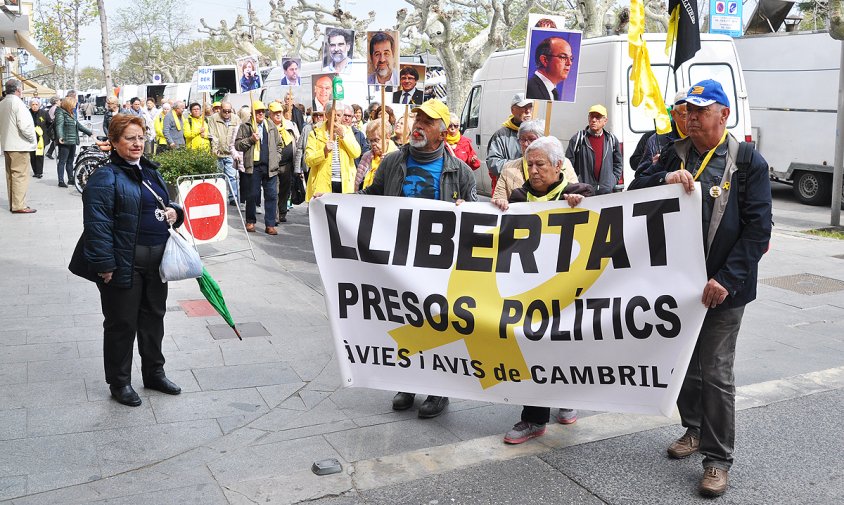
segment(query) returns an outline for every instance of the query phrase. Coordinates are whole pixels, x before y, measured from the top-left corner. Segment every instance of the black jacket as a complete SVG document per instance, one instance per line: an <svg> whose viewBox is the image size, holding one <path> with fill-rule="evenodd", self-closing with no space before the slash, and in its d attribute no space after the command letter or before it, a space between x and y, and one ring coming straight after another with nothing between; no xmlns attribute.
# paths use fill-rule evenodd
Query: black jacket
<svg viewBox="0 0 844 505"><path fill-rule="evenodd" d="M103 272L114 272L109 285L121 288L131 288L134 263L134 251L140 227L141 203L141 191L149 191L143 186L140 170L113 153L110 162L96 170L90 177L83 193L83 216L84 232L81 242L81 258L77 257L76 251L70 265L71 272L91 280L102 282L95 274ZM155 169L156 182L166 189L165 181L157 171L158 164L141 157L141 165ZM164 203L177 211L176 228L182 224L184 217L181 207L166 198Z"/></svg>
<svg viewBox="0 0 844 505"><path fill-rule="evenodd" d="M727 199L719 198L714 205L705 247L707 276L714 279L729 292L726 300L714 310L734 308L744 305L755 299L759 261L767 249L771 234L772 220L772 205L767 163L759 153L754 151L746 176L746 188L741 207L737 179L734 175L737 169L736 160L739 142L729 134L729 141L724 179L730 182ZM661 155L659 160L643 172L627 187L631 190L665 184L667 173L680 169L680 163L687 159L692 146L690 138L677 141Z"/></svg>

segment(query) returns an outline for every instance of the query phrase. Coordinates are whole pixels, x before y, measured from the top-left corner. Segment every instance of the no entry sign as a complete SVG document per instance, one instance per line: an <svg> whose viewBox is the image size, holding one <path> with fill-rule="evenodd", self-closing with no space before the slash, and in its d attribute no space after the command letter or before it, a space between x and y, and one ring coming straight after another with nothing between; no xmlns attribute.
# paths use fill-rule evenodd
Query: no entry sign
<svg viewBox="0 0 844 505"><path fill-rule="evenodd" d="M226 184L224 179L211 179L186 182L179 186L180 192L184 197L185 222L184 227L194 238L197 243L205 243L221 241L227 237L226 214Z"/></svg>

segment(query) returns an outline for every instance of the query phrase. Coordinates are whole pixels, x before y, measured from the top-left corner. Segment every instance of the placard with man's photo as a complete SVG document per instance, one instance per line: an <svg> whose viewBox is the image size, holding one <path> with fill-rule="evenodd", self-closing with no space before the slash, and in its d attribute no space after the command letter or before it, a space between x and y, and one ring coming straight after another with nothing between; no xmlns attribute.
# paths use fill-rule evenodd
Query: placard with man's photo
<svg viewBox="0 0 844 505"><path fill-rule="evenodd" d="M367 84L372 85L389 86L393 92L398 85L399 57L399 36L397 31L367 31Z"/></svg>
<svg viewBox="0 0 844 505"><path fill-rule="evenodd" d="M399 68L399 86L391 94L391 103L396 104L405 104L417 106L422 104L424 100L424 91L426 72L426 65L407 63L400 63Z"/></svg>

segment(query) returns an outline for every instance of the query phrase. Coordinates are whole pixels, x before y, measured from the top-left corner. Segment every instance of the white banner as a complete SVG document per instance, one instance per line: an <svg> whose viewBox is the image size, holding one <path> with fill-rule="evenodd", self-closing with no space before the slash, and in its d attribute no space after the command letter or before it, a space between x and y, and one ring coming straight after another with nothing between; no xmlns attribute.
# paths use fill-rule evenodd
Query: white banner
<svg viewBox="0 0 844 505"><path fill-rule="evenodd" d="M310 202L310 227L344 385L457 397L485 401L594 410L671 415L706 310L700 301L706 278L702 241L700 188L687 196L677 184L662 187L587 198L574 210L563 202L515 204L504 214L488 202L454 204L421 199L329 194Z"/></svg>
<svg viewBox="0 0 844 505"><path fill-rule="evenodd" d="M197 74L197 92L209 92L213 91L213 68L206 66L198 67Z"/></svg>

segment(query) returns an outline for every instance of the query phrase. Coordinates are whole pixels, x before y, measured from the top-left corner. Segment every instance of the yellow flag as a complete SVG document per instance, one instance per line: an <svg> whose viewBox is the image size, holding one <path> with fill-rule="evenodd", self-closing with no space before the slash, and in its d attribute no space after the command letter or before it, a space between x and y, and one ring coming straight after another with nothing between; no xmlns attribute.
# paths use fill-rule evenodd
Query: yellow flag
<svg viewBox="0 0 844 505"><path fill-rule="evenodd" d="M635 108L644 102L646 115L655 120L656 130L659 134L671 132L670 119L664 106L664 100L660 91L659 84L652 71L647 46L643 38L645 17L643 0L631 0L629 30L628 34L629 54L633 62L630 80L635 84L631 103Z"/></svg>

